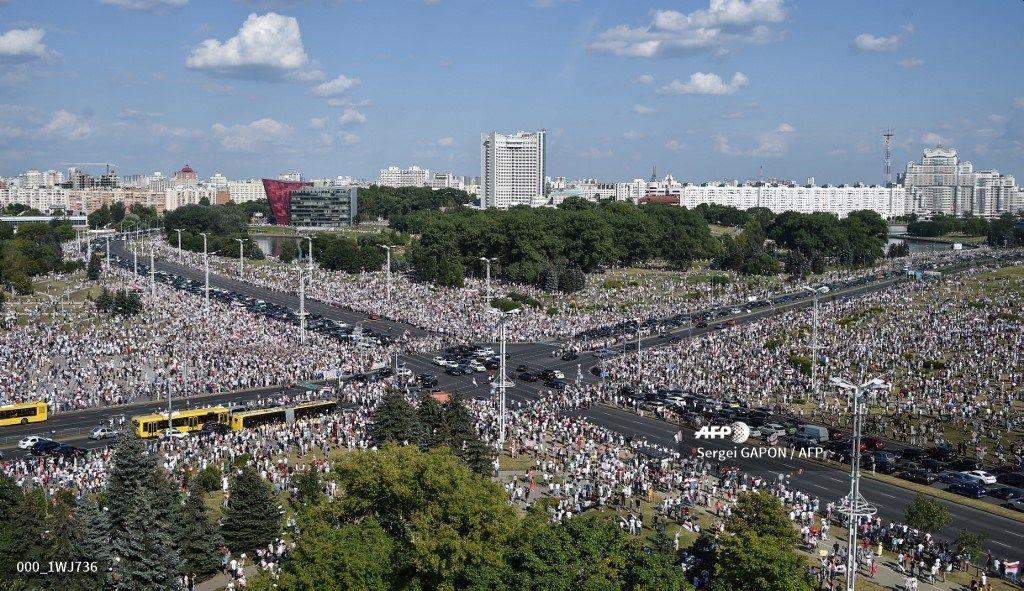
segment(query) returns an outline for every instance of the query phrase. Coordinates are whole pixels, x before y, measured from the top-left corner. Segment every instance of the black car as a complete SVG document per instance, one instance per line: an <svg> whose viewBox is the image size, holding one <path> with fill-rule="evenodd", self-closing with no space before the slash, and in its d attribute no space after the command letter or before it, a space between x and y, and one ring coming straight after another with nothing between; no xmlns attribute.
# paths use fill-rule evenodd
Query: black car
<svg viewBox="0 0 1024 591"><path fill-rule="evenodd" d="M544 379L549 380L555 379L555 370L551 369L543 369L536 373L539 376Z"/></svg>
<svg viewBox="0 0 1024 591"><path fill-rule="evenodd" d="M919 484L931 485L936 481L936 477L929 471L921 469L916 469L903 472L900 472L897 476L902 479Z"/></svg>
<svg viewBox="0 0 1024 591"><path fill-rule="evenodd" d="M54 450L62 445L61 443L50 440L42 440L44 441L39 441L33 445L30 451L31 455L39 456L48 455Z"/></svg>
<svg viewBox="0 0 1024 591"><path fill-rule="evenodd" d="M544 383L545 386L555 389L560 390L564 390L566 386L566 382L564 380L556 378L550 378L552 379L547 379Z"/></svg>
<svg viewBox="0 0 1024 591"><path fill-rule="evenodd" d="M205 435L224 434L230 432L230 428L227 424L216 422L206 422L203 426L196 434L201 436Z"/></svg>
<svg viewBox="0 0 1024 591"><path fill-rule="evenodd" d="M494 370L500 368L500 363L501 363L499 358L488 358L483 361L483 365L488 369Z"/></svg>
<svg viewBox="0 0 1024 591"><path fill-rule="evenodd" d="M955 456L954 450L948 447L942 446L936 446L926 450L926 453L930 458L944 462L949 462L953 460Z"/></svg>
<svg viewBox="0 0 1024 591"><path fill-rule="evenodd" d="M529 366L526 364L519 364L516 368L516 372L525 372L529 371Z"/></svg>
<svg viewBox="0 0 1024 591"><path fill-rule="evenodd" d="M449 366L444 370L445 374L454 376L465 375L473 371L469 368L464 366L458 365L453 366ZM470 370L467 372L466 370Z"/></svg>
<svg viewBox="0 0 1024 591"><path fill-rule="evenodd" d="M422 387L430 388L438 385L438 380L436 376L432 374L427 373L423 373L418 375L417 380Z"/></svg>
<svg viewBox="0 0 1024 591"><path fill-rule="evenodd" d="M566 361L571 361L576 360L579 358L578 354L574 351L569 351L562 354L561 360Z"/></svg>
<svg viewBox="0 0 1024 591"><path fill-rule="evenodd" d="M946 465L946 470L965 471L970 471L983 469L982 463L975 459L969 458L960 458Z"/></svg>
<svg viewBox="0 0 1024 591"><path fill-rule="evenodd" d="M1024 489L1010 486L1003 486L990 489L988 494L993 497L1005 500L1009 500L1021 498L1024 498Z"/></svg>
<svg viewBox="0 0 1024 591"><path fill-rule="evenodd" d="M55 457L68 457L66 458L83 457L87 454L87 450L83 448L67 444L60 444L55 448L51 449L48 454Z"/></svg>
<svg viewBox="0 0 1024 591"><path fill-rule="evenodd" d="M997 482L1005 485L1024 488L1024 473L1020 472L1013 472L1009 473L997 474Z"/></svg>
<svg viewBox="0 0 1024 591"><path fill-rule="evenodd" d="M926 457L921 459L919 462L923 468L936 473L942 472L947 470L947 463L931 458Z"/></svg>
<svg viewBox="0 0 1024 591"><path fill-rule="evenodd" d="M536 374L532 372L524 371L519 373L517 377L521 380L529 382L536 382L541 378Z"/></svg>

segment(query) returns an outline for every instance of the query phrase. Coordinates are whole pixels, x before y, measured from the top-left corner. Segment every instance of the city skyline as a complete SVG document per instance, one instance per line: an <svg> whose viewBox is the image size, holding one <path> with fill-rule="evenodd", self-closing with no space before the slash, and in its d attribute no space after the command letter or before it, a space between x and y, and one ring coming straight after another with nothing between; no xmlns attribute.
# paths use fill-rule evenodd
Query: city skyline
<svg viewBox="0 0 1024 591"><path fill-rule="evenodd" d="M548 129L548 176L612 179L646 178L652 166L681 179L757 178L763 165L765 177L800 179L814 175L820 183L882 182L882 129L895 126L893 166L897 171L932 144L952 145L977 167L1018 174L1024 153L1024 89L1007 75L1023 42L1011 32L1024 14L1022 5L974 5L971 20L940 9L918 12L911 2L826 5L778 0L643 3L519 1L498 7L454 0L402 3L402 12L366 3L254 2L197 3L184 0L106 0L50 3L45 7L17 0L0 5L0 138L4 140L2 176L28 169L66 168L80 161L116 163L121 174L174 170L186 161L232 178L257 178L296 168L311 177L345 174L369 179L391 164L478 175L480 132ZM516 36L495 40L484 30L487 20L531 26ZM372 25L387 14L390 34L383 39ZM811 46L821 63L805 60ZM118 29L117 44L103 31Z"/></svg>

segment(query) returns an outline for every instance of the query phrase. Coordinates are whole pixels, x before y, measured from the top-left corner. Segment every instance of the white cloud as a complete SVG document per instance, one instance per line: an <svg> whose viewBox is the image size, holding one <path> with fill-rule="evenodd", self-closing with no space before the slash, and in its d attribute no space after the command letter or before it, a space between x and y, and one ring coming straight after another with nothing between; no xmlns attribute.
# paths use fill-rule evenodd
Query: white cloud
<svg viewBox="0 0 1024 591"><path fill-rule="evenodd" d="M747 43L765 43L777 37L771 26L784 20L787 16L783 0L709 0L709 8L686 13L670 10L658 10L650 24L637 27L622 25L606 30L587 46L590 51L623 57L652 58L709 53L720 56L732 46Z"/></svg>
<svg viewBox="0 0 1024 591"><path fill-rule="evenodd" d="M786 153L788 148L786 143L779 137L770 135L766 135L761 137L759 145L750 150L749 154L753 156L772 157L777 157L782 156Z"/></svg>
<svg viewBox="0 0 1024 591"><path fill-rule="evenodd" d="M671 140L666 143L666 148L671 151L676 152L682 151L685 147L685 145L677 140Z"/></svg>
<svg viewBox="0 0 1024 591"><path fill-rule="evenodd" d="M207 39L192 49L187 60L188 68L236 78L279 80L285 79L300 80L321 79L323 74L310 60L304 49L298 24L295 18L270 12L264 15L250 14L234 36L222 43L215 39Z"/></svg>
<svg viewBox="0 0 1024 591"><path fill-rule="evenodd" d="M314 117L309 120L309 126L314 129L324 129L326 125L327 119L325 118L318 118Z"/></svg>
<svg viewBox="0 0 1024 591"><path fill-rule="evenodd" d="M1015 97L1013 102L1013 106L1018 109L1024 109L1024 97Z"/></svg>
<svg viewBox="0 0 1024 591"><path fill-rule="evenodd" d="M725 83L719 75L712 73L698 72L691 74L689 81L685 83L675 79L669 84L658 89L657 93L665 96L688 95L723 95L732 94L749 83L747 76L739 72L735 73L729 83Z"/></svg>
<svg viewBox="0 0 1024 591"><path fill-rule="evenodd" d="M366 116L355 108L345 108L342 115L338 118L341 125L360 125L366 122Z"/></svg>
<svg viewBox="0 0 1024 591"><path fill-rule="evenodd" d="M349 78L340 74L337 78L319 84L313 91L316 96L325 97L338 97L346 94L360 85L361 81L357 78Z"/></svg>
<svg viewBox="0 0 1024 591"><path fill-rule="evenodd" d="M81 119L76 115L66 110L62 109L55 112L52 118L40 131L41 135L72 140L79 140L84 138L91 134L93 130L90 123Z"/></svg>
<svg viewBox="0 0 1024 591"><path fill-rule="evenodd" d="M581 157L589 159L598 159L611 158L613 155L611 148L599 148L595 146L591 146L579 154Z"/></svg>
<svg viewBox="0 0 1024 591"><path fill-rule="evenodd" d="M43 40L46 31L38 28L30 28L28 29L12 29L0 34L0 63L7 62L26 62L48 57L50 54Z"/></svg>
<svg viewBox="0 0 1024 591"><path fill-rule="evenodd" d="M642 139L646 136L642 132L635 130L627 130L623 135L624 139L632 141Z"/></svg>
<svg viewBox="0 0 1024 591"><path fill-rule="evenodd" d="M795 132L795 128L791 124L783 122L779 124L779 125L776 129L777 133L783 134L787 133L791 133Z"/></svg>
<svg viewBox="0 0 1024 591"><path fill-rule="evenodd" d="M655 110L650 107L638 104L635 104L632 108L632 113L645 116L654 114Z"/></svg>
<svg viewBox="0 0 1024 591"><path fill-rule="evenodd" d="M444 137L440 138L436 141L436 145L444 147L451 147L455 145L455 140L451 137Z"/></svg>
<svg viewBox="0 0 1024 591"><path fill-rule="evenodd" d="M100 0L100 3L120 7L129 10L147 11L168 8L177 8L187 5L188 0Z"/></svg>
<svg viewBox="0 0 1024 591"><path fill-rule="evenodd" d="M885 37L881 37L868 33L862 33L855 38L853 42L853 50L860 52L889 52L897 50L904 40L914 32L914 27L908 24L901 27L901 33L894 35Z"/></svg>
<svg viewBox="0 0 1024 591"><path fill-rule="evenodd" d="M724 134L718 133L711 136L714 143L714 150L719 153L727 155L738 155L742 153L732 146Z"/></svg>
<svg viewBox="0 0 1024 591"><path fill-rule="evenodd" d="M921 142L925 144L931 145L935 145L948 144L952 143L950 139L944 137L934 132L926 132L921 137Z"/></svg>
<svg viewBox="0 0 1024 591"><path fill-rule="evenodd" d="M220 123L215 124L211 127L214 135L225 149L235 151L254 151L267 144L276 143L290 136L293 130L290 126L270 118L263 118L244 125L238 125L226 126Z"/></svg>
<svg viewBox="0 0 1024 591"><path fill-rule="evenodd" d="M342 143L347 146L353 145L359 142L360 138L356 134L348 132L342 132L341 137Z"/></svg>
<svg viewBox="0 0 1024 591"><path fill-rule="evenodd" d="M633 78L632 81L633 84L651 84L654 79L653 75L649 74L642 74Z"/></svg>
<svg viewBox="0 0 1024 591"><path fill-rule="evenodd" d="M901 68L908 69L912 69L917 68L923 65L924 61L922 59L911 57L905 58L899 61L898 64Z"/></svg>
<svg viewBox="0 0 1024 591"><path fill-rule="evenodd" d="M528 5L535 8L551 8L564 3L578 2L580 0L532 0Z"/></svg>

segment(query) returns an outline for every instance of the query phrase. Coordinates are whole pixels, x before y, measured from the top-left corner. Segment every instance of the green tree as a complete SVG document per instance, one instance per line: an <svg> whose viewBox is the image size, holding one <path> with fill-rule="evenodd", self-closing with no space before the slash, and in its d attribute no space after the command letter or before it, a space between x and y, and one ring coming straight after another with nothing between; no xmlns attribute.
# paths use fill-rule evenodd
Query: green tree
<svg viewBox="0 0 1024 591"><path fill-rule="evenodd" d="M814 588L807 573L805 560L785 541L769 536L759 535L752 530L746 530L739 533L724 537L719 541L713 588L717 591L746 591L752 589L763 591L810 591Z"/></svg>
<svg viewBox="0 0 1024 591"><path fill-rule="evenodd" d="M379 446L389 441L401 444L421 441L421 426L417 417L416 410L405 399L402 393L396 390L392 390L387 393L372 415L369 431L372 440Z"/></svg>
<svg viewBox="0 0 1024 591"><path fill-rule="evenodd" d="M224 510L221 531L222 536L227 546L234 551L249 550L265 545L277 538L280 532L281 517L279 507L272 494L268 483L261 479L258 473L250 466L244 466L232 480L230 487L230 497Z"/></svg>
<svg viewBox="0 0 1024 591"><path fill-rule="evenodd" d="M115 539L133 529L138 529L139 524L130 520L129 511L139 489L145 489L151 482L151 476L156 468L156 463L143 442L133 431L126 429L118 437L115 447L106 488L107 498L108 514L112 543L116 546Z"/></svg>
<svg viewBox="0 0 1024 591"><path fill-rule="evenodd" d="M90 553L91 545L87 539L87 524L83 522L82 515L76 510L74 497L70 491L65 491L56 497L47 522L46 549L46 562L98 562L95 556ZM89 591L104 588L105 572L94 572L68 573L55 572L46 576L46 584L49 589L65 591Z"/></svg>
<svg viewBox="0 0 1024 591"><path fill-rule="evenodd" d="M345 591L353 589L390 589L403 588L396 582L397 570L393 560L396 545L372 516L354 523L346 523L337 527L331 525L333 516L328 510L301 519L301 533L297 538L295 547L284 564L278 586L284 590L313 589L327 591Z"/></svg>
<svg viewBox="0 0 1024 591"><path fill-rule="evenodd" d="M204 502L204 489L197 481L193 481L181 511L182 523L179 541L179 550L184 572L203 576L211 574L216 571L219 565L218 550L221 540L218 530L210 517Z"/></svg>
<svg viewBox="0 0 1024 591"><path fill-rule="evenodd" d="M971 531L964 529L958 531L955 541L956 546L961 553L963 553L968 561L972 561L981 555L984 543L987 539L984 534Z"/></svg>
<svg viewBox="0 0 1024 591"><path fill-rule="evenodd" d="M281 242L280 247L280 260L284 263L288 264L295 260L298 256L298 250L294 241L286 239Z"/></svg>
<svg viewBox="0 0 1024 591"><path fill-rule="evenodd" d="M11 527L10 556L14 558L10 564L11 568L15 566L17 561L34 562L44 563L46 559L47 542L45 538L47 502L41 489L35 488L30 490L23 495L15 508L10 523ZM41 583L44 575L40 573L19 575L13 571L9 571L7 575L11 577L24 578L29 584L36 584Z"/></svg>
<svg viewBox="0 0 1024 591"><path fill-rule="evenodd" d="M122 532L112 529L112 550L116 557L112 576L115 591L180 591L180 559L163 527L151 527L150 522L151 517L150 492L142 485L130 491L131 499L126 505L127 510L124 516L130 525Z"/></svg>
<svg viewBox="0 0 1024 591"><path fill-rule="evenodd" d="M905 507L904 522L912 528L933 534L947 527L952 521L952 514L945 505L931 497L918 493L910 504Z"/></svg>
<svg viewBox="0 0 1024 591"><path fill-rule="evenodd" d="M96 581L99 589L109 589L111 585L110 573L113 562L110 548L109 523L106 513L91 498L84 498L77 507L78 521L83 530L82 553L97 563Z"/></svg>
<svg viewBox="0 0 1024 591"><path fill-rule="evenodd" d="M295 501L300 505L314 505L320 502L324 496L319 475L316 471L311 469L296 473L292 478L293 484L296 490L295 497Z"/></svg>
<svg viewBox="0 0 1024 591"><path fill-rule="evenodd" d="M738 495L736 506L726 522L726 531L735 534L746 532L752 532L758 535L774 538L794 547L799 540L799 534L793 526L779 498L766 491L752 491Z"/></svg>
<svg viewBox="0 0 1024 591"><path fill-rule="evenodd" d="M87 278L93 281L97 281L100 275L102 264L99 253L94 252L90 257L87 268Z"/></svg>

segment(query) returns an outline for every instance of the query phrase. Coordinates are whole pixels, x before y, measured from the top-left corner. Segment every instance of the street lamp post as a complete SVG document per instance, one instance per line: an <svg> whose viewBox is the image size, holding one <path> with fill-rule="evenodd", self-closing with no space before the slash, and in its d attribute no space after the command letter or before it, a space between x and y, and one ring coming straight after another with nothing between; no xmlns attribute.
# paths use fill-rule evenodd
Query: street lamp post
<svg viewBox="0 0 1024 591"><path fill-rule="evenodd" d="M642 373L641 350L641 318L636 318L635 320L637 324L637 388L639 388L642 382Z"/></svg>
<svg viewBox="0 0 1024 591"><path fill-rule="evenodd" d="M137 251L133 246L132 250L133 260L133 273L134 275L138 275L137 255Z"/></svg>
<svg viewBox="0 0 1024 591"><path fill-rule="evenodd" d="M175 230L177 234L177 245L179 253L179 264L183 263L183 254L181 242L181 232L184 230L180 228L176 228Z"/></svg>
<svg viewBox="0 0 1024 591"><path fill-rule="evenodd" d="M209 275L208 246L207 237L208 239L208 233L204 232L201 234L203 238L204 271L205 277L205 284L204 288L205 296L205 312L206 316L209 316L210 308L210 298Z"/></svg>
<svg viewBox="0 0 1024 591"><path fill-rule="evenodd" d="M481 261L485 262L486 266L486 304L488 309L492 308L491 307L492 296L491 285L491 264L492 258L480 257Z"/></svg>
<svg viewBox="0 0 1024 591"><path fill-rule="evenodd" d="M313 241L312 237L308 236L303 236L308 242L308 259L307 263L309 275L309 279L310 283L312 282L313 272Z"/></svg>
<svg viewBox="0 0 1024 591"><path fill-rule="evenodd" d="M300 330L300 343L304 345L305 343L305 318L306 314L305 309L305 279L300 267L299 276L299 308Z"/></svg>
<svg viewBox="0 0 1024 591"><path fill-rule="evenodd" d="M244 239L235 238L235 239L239 244L239 263L238 272L240 280L243 276L244 268L244 258L243 254L244 250Z"/></svg>
<svg viewBox="0 0 1024 591"><path fill-rule="evenodd" d="M106 262L107 270L111 269L110 268L110 240L108 236L106 239Z"/></svg>
<svg viewBox="0 0 1024 591"><path fill-rule="evenodd" d="M151 296L154 300L156 296L155 279L154 249L152 242L149 246L149 260L150 258L149 267L150 274L151 292Z"/></svg>
<svg viewBox="0 0 1024 591"><path fill-rule="evenodd" d="M869 390L878 390L892 388L877 377L861 384L854 384L840 378L834 377L829 380L833 385L848 392L850 396L850 409L853 420L853 428L851 440L851 465L849 503L839 511L847 514L847 522L848 534L847 539L848 549L846 575L846 591L855 591L857 568L857 531L862 518L877 514L877 508L868 503L860 493L859 488L861 473L861 438L864 418L867 412L864 397Z"/></svg>
<svg viewBox="0 0 1024 591"><path fill-rule="evenodd" d="M507 312L503 312L498 310L492 310L492 312L500 315L499 326L500 341L499 348L499 372L498 376L499 382L498 392L499 418L499 430L498 435L499 453L505 442L507 426L507 414L506 391L507 386L506 363L506 344L507 340L506 327L507 322L510 317L520 312L520 308L516 308Z"/></svg>
<svg viewBox="0 0 1024 591"><path fill-rule="evenodd" d="M804 290L810 292L813 296L812 340L811 378L812 384L811 383L812 396L814 400L818 400L818 391L817 368L819 356L818 328L819 322L819 296L829 291L828 286L823 286L816 288L809 286L803 286Z"/></svg>
<svg viewBox="0 0 1024 591"><path fill-rule="evenodd" d="M386 251L386 299L390 304L391 298L391 251L392 247L388 245L378 245Z"/></svg>

